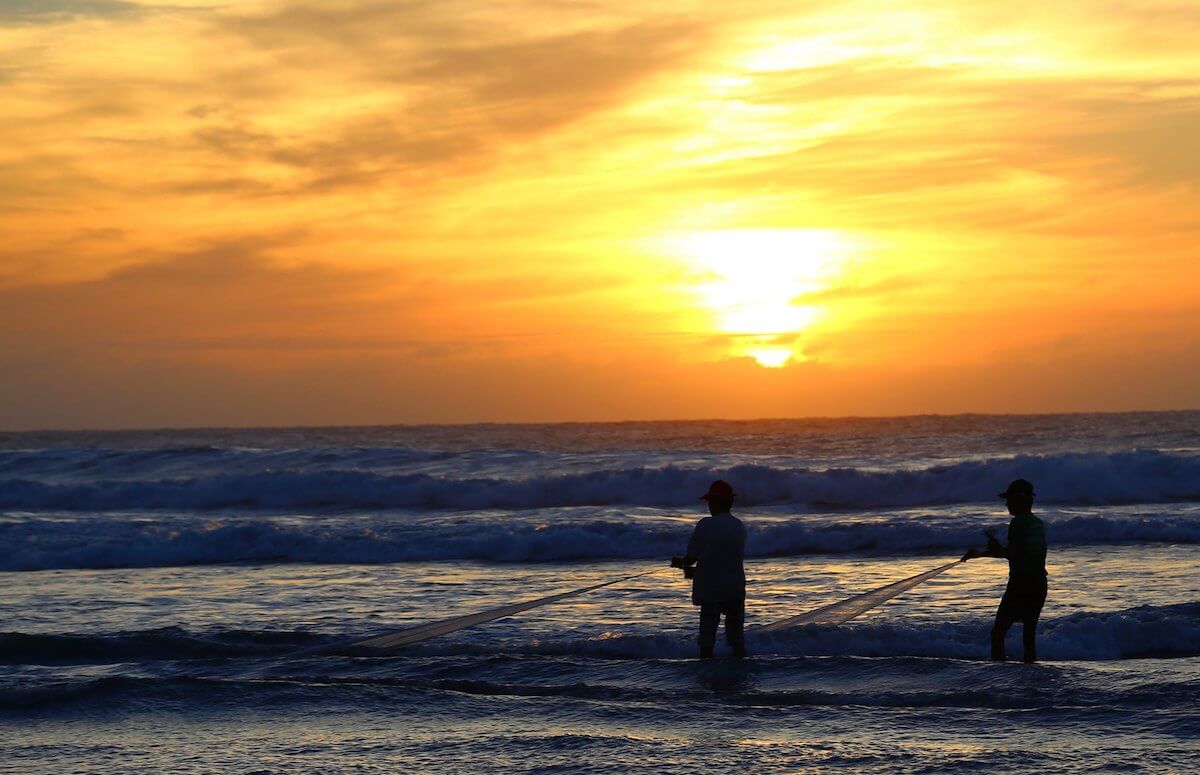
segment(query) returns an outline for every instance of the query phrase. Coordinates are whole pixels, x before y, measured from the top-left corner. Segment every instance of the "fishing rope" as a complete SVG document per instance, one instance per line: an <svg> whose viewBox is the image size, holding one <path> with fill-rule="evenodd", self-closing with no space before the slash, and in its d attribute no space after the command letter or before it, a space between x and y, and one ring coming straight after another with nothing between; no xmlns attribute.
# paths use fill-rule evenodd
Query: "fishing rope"
<svg viewBox="0 0 1200 775"><path fill-rule="evenodd" d="M461 616L449 618L336 646L325 647L322 651L333 651L358 655L379 656L387 655L399 648L453 632L499 619L575 596L637 578L662 572L668 568L657 568L652 570L624 576L581 588Z"/></svg>
<svg viewBox="0 0 1200 775"><path fill-rule="evenodd" d="M624 576L580 588L460 616L448 618L371 637L299 652L296 656L314 653L336 653L367 656L387 656L406 646L471 627L512 616L519 613L630 580L662 572L668 568L658 568ZM802 625L837 625L847 622L961 563L956 561L804 613L754 628L755 632L769 632Z"/></svg>
<svg viewBox="0 0 1200 775"><path fill-rule="evenodd" d="M791 617L756 628L756 632L768 632L801 625L838 625L851 620L959 564L962 561L955 561L939 567L846 599Z"/></svg>

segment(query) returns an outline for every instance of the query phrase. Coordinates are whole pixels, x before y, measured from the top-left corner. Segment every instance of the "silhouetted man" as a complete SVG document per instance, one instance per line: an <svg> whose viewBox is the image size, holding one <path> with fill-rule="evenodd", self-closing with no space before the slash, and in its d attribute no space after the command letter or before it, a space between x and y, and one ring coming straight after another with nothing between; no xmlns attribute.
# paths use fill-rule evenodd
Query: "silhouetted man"
<svg viewBox="0 0 1200 775"><path fill-rule="evenodd" d="M730 514L735 495L731 486L723 480L715 480L701 500L707 500L711 516L701 519L697 524L689 541L686 556L672 558L672 566L683 568L685 575L693 580L692 603L700 607L699 644L701 658L712 658L720 616L725 615L725 637L735 656L740 658L745 656L743 632L745 596L745 577L743 564L745 529L742 522Z"/></svg>
<svg viewBox="0 0 1200 775"><path fill-rule="evenodd" d="M1009 512L1013 517L1008 527L1007 546L1002 545L989 531L987 548L982 552L972 549L962 559L967 560L977 557L1007 557L1009 564L1009 580L997 612L994 626L991 632L991 654L994 661L1006 660L1005 637L1012 624L1018 621L1022 622L1023 632L1024 662L1029 663L1036 662L1036 626L1047 595L1047 576L1045 566L1047 548L1043 522L1031 512L1035 493L1031 483L1023 479L1016 479L1000 497L1004 498Z"/></svg>

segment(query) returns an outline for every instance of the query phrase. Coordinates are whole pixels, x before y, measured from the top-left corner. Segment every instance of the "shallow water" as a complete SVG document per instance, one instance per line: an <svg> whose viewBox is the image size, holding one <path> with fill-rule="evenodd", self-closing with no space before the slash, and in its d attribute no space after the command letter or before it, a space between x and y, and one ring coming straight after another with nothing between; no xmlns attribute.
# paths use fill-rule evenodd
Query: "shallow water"
<svg viewBox="0 0 1200 775"><path fill-rule="evenodd" d="M836 422L657 426L571 426L10 436L0 455L0 634L0 771L23 772L471 772L499 766L522 771L679 772L696 770L945 772L987 768L1029 772L1196 771L1200 764L1200 602L1200 509L1193 414L1142 417L1007 418L1008 436L974 418ZM769 623L941 565L1005 519L993 496L1010 472L1034 469L1050 540L1050 595L1039 629L1040 665L987 663L987 632L1005 580L1002 562L980 559L957 567L849 623L747 635L751 659L693 660L696 618L685 581L664 560L681 549L695 517L694 483L725 475L746 495L738 510L750 528L748 624ZM313 648L657 568L662 572L417 645L385 659L315 655ZM378 485L374 498L425 493L426 505L349 506L337 497L354 483ZM488 476L524 502L465 507L445 493L489 492ZM733 450L715 451L697 440L723 429ZM636 484L614 499L600 483ZM1009 638L1010 654L1020 656L1019 625ZM540 449L496 449L515 440Z"/></svg>
<svg viewBox="0 0 1200 775"><path fill-rule="evenodd" d="M1156 770L1200 765L1200 601L1191 602L1200 546L1066 549L1053 554L1051 597L1042 620L1040 666L985 663L989 621L1004 580L1000 563L982 560L962 565L845 626L798 628L749 639L752 659L691 660L696 612L672 571L411 647L395 658L295 656L296 651L593 581L651 565L619 563L522 566L448 563L367 566L287 565L55 571L2 575L0 631L25 633L0 639L0 659L7 665L0 686L0 757L21 771L127 770L216 771L428 768L472 772L484 761L507 766L636 771L691 769L698 760L717 768L880 767L903 772L975 766L1002 752L1007 769L1075 772L1095 761ZM751 561L750 624L768 622L931 567L943 557L855 558L815 556ZM1008 647L1021 653L1016 631Z"/></svg>

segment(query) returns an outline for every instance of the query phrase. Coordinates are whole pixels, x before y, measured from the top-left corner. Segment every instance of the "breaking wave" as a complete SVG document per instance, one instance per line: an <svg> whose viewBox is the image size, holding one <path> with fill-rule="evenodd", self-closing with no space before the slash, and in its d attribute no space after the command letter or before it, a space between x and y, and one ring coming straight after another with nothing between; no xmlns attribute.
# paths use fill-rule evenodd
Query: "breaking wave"
<svg viewBox="0 0 1200 775"><path fill-rule="evenodd" d="M0 557L0 571L157 567L247 562L272 563L370 564L456 560L521 563L613 559L660 559L678 552L687 540L692 523L662 518L572 519L563 514L561 521L549 523L514 516L428 519L335 517L306 519L264 517L205 519L183 516L153 519L31 519L0 524L0 537L7 549ZM792 556L810 554L957 554L980 541L981 521L961 517L892 515L875 519L843 520L827 516L748 520L747 556L753 557ZM1047 516L1047 531L1055 546L1131 543L1200 543L1200 514L1165 516Z"/></svg>
<svg viewBox="0 0 1200 775"><path fill-rule="evenodd" d="M207 510L322 510L407 509L414 510L529 509L555 507L619 505L666 506L692 505L714 477L728 478L739 491L739 504L834 508L906 507L984 501L1010 480L1021 476L1036 482L1041 503L1095 505L1200 499L1200 457L1148 450L1119 453L1078 453L1000 458L900 470L878 470L848 467L822 469L751 464L690 466L683 462L593 469L566 461L556 469L534 453L514 453L504 476L496 476L497 465L484 466L492 475L477 478L454 475L453 456L438 458L441 473L385 472L361 469L365 452L306 451L303 466L279 469L268 466L245 473L198 467L195 461L218 452L203 447L195 450L155 450L154 461L174 460L168 470L157 464L149 470L158 478L81 478L81 463L63 450L10 454L0 470L0 509L87 511L154 509ZM394 468L418 458L424 466L433 458L426 454L380 450ZM89 458L92 471L135 470ZM275 464L298 466L295 451L270 457ZM38 455L70 461L69 476ZM628 453L611 462L632 462L637 456ZM356 467L342 468L348 459Z"/></svg>
<svg viewBox="0 0 1200 775"><path fill-rule="evenodd" d="M299 652L307 662L339 658L312 656L307 647L333 644L346 637L304 632L232 630L199 633L174 627L134 632L43 635L0 632L0 664L16 665L95 664L174 660L255 658L286 659ZM1099 661L1147 658L1183 658L1200 656L1200 601L1164 606L1143 606L1108 612L1083 611L1043 620L1039 625L1039 657L1048 660ZM914 623L886 619L833 626L805 625L757 636L750 627L746 639L753 655L765 657L917 657L978 659L987 658L989 619ZM570 637L474 643L469 636L453 635L413 646L394 658L464 655L580 656L614 659L669 659L694 657L694 643L675 634L603 633L593 638ZM1013 654L1020 655L1019 626L1010 635ZM370 633L357 633L348 637L364 637Z"/></svg>

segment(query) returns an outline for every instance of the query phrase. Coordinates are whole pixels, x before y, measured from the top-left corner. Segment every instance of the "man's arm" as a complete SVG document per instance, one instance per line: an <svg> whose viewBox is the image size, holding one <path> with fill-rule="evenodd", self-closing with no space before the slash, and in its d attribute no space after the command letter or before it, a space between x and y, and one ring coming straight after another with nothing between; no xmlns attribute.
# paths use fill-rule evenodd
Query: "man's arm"
<svg viewBox="0 0 1200 775"><path fill-rule="evenodd" d="M703 552L705 547L708 529L708 518L698 521L689 540L686 552L686 558L690 559L692 565L696 562Z"/></svg>
<svg viewBox="0 0 1200 775"><path fill-rule="evenodd" d="M688 575L687 570L697 562L703 546L705 519L698 522L688 543L686 552L684 556L673 556L671 562L671 567L675 567L685 569L685 575Z"/></svg>
<svg viewBox="0 0 1200 775"><path fill-rule="evenodd" d="M986 547L982 551L974 548L968 550L960 560L964 562L968 560L981 557L1004 558L1008 558L1010 549L1000 543L996 537L994 529L988 529L984 531L988 539Z"/></svg>

